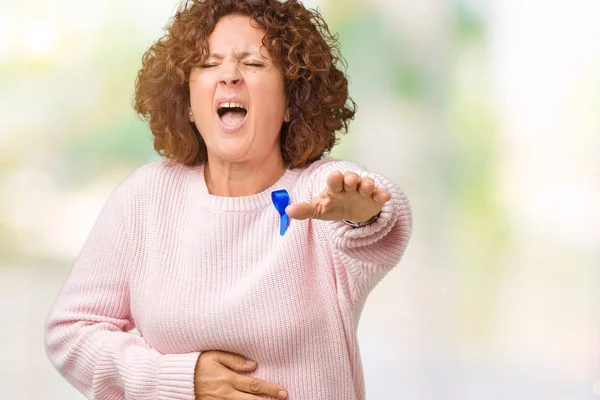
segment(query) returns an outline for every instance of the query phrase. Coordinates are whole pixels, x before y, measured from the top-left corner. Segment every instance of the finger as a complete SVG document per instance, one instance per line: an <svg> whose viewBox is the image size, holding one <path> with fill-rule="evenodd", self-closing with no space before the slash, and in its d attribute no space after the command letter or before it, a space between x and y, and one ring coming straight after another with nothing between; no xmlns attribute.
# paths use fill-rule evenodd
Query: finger
<svg viewBox="0 0 600 400"><path fill-rule="evenodd" d="M344 191L349 192L356 191L358 183L360 182L360 178L356 173L352 172L346 172L344 175Z"/></svg>
<svg viewBox="0 0 600 400"><path fill-rule="evenodd" d="M358 190L361 195L365 197L371 197L375 188L375 187L373 179L368 177L363 177L365 178L362 178L358 185Z"/></svg>
<svg viewBox="0 0 600 400"><path fill-rule="evenodd" d="M254 370L257 366L255 361L247 359L240 355L231 353L223 352L217 352L215 355L215 360L221 364L233 370L246 372Z"/></svg>
<svg viewBox="0 0 600 400"><path fill-rule="evenodd" d="M285 211L288 216L293 219L302 220L308 219L312 217L315 212L315 208L314 204L306 202L299 203L295 203L290 205L286 207Z"/></svg>
<svg viewBox="0 0 600 400"><path fill-rule="evenodd" d="M331 173L330 173L327 179L327 183L328 189L329 190L333 193L339 193L343 192L344 188L344 175L339 171L335 171Z"/></svg>
<svg viewBox="0 0 600 400"><path fill-rule="evenodd" d="M229 398L239 400L262 400L266 399L264 397L260 397L250 394L238 391L234 391L234 396Z"/></svg>
<svg viewBox="0 0 600 400"><path fill-rule="evenodd" d="M283 399L287 397L287 392L285 388L267 381L252 377L243 376L239 375L233 383L234 388L240 391L252 394L263 394L277 398Z"/></svg>
<svg viewBox="0 0 600 400"><path fill-rule="evenodd" d="M391 195L390 192L385 189L377 188L376 188L373 193L373 198L375 202L380 204L384 204L391 199Z"/></svg>

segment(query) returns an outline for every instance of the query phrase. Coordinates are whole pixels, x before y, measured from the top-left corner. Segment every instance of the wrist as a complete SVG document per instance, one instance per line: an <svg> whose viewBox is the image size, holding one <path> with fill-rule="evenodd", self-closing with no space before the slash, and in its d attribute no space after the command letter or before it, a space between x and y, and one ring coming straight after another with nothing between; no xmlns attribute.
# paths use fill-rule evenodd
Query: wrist
<svg viewBox="0 0 600 400"><path fill-rule="evenodd" d="M367 220L362 222L358 222L346 220L342 220L342 222L346 224L355 228L362 227L369 225L376 221L379 217L381 213L381 211L380 210L377 214Z"/></svg>

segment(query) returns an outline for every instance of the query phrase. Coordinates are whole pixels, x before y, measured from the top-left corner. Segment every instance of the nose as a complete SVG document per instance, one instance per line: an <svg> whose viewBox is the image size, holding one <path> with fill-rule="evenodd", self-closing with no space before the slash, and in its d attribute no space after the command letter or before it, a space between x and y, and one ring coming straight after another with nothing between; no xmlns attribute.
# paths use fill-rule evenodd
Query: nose
<svg viewBox="0 0 600 400"><path fill-rule="evenodd" d="M237 62L230 60L223 63L223 66L221 70L220 80L220 84L227 86L239 86L243 80L242 76L239 70Z"/></svg>

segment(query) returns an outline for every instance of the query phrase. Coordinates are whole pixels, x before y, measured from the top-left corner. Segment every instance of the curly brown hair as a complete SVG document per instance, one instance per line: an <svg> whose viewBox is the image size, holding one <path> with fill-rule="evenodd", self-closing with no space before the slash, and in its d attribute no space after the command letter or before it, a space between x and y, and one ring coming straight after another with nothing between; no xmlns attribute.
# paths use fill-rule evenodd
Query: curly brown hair
<svg viewBox="0 0 600 400"><path fill-rule="evenodd" d="M290 168L303 167L320 158L337 143L336 132L347 129L356 112L356 103L349 97L347 78L337 65L346 66L338 47L337 37L331 34L327 25L318 11L306 9L298 0L183 0L165 34L143 55L142 64L135 83L134 109L142 118L147 119L154 137L154 148L162 156L191 166L203 163L207 158L206 146L194 123L189 122L188 111L190 106L189 77L192 69L204 63L208 56L208 37L221 17L233 14L251 17L254 25L265 31L263 44L283 73L290 121L281 125L280 140L284 163Z"/></svg>

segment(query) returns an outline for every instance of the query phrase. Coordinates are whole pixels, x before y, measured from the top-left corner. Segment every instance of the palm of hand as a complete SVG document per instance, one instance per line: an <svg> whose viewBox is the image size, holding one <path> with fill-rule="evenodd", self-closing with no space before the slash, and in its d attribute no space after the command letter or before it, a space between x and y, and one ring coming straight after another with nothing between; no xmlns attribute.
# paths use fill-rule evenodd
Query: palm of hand
<svg viewBox="0 0 600 400"><path fill-rule="evenodd" d="M386 189L376 188L372 179L367 177L361 179L355 172L348 172L344 174L336 170L328 176L326 189L318 196L308 201L292 204L286 208L286 212L290 218L303 220L309 218L334 221L347 220L358 222L365 221L377 214L391 197L390 193Z"/></svg>

